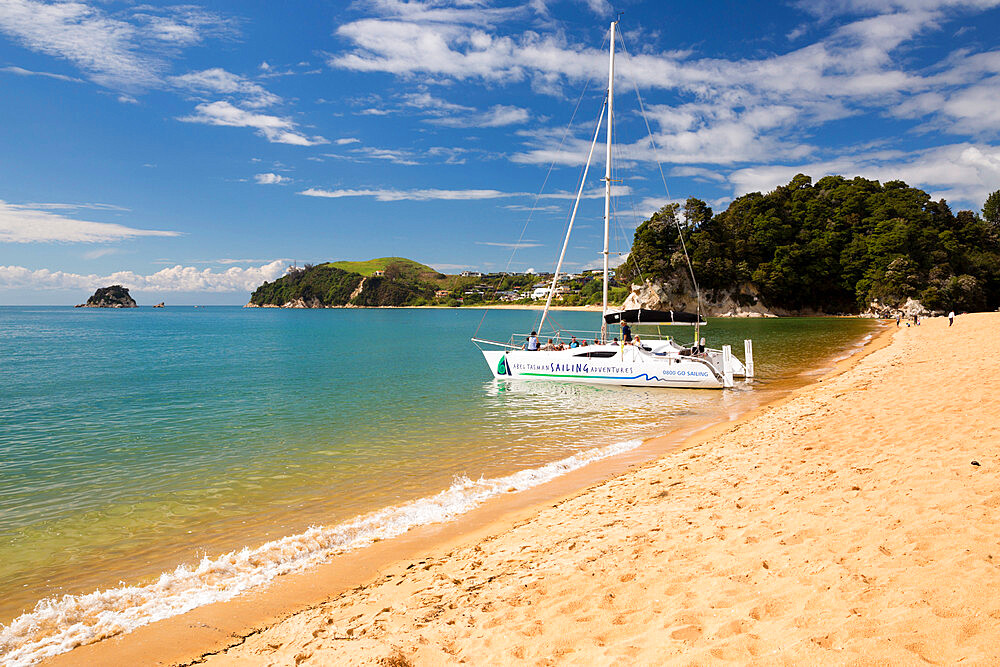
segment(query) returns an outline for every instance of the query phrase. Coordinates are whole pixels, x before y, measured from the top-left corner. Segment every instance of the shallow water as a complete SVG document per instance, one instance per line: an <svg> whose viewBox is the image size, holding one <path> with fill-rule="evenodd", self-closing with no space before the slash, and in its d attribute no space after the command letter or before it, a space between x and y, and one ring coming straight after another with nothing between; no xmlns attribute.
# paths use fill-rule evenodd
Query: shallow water
<svg viewBox="0 0 1000 667"><path fill-rule="evenodd" d="M495 382L470 338L484 313L477 310L289 310L216 307L118 310L0 307L0 621L7 622L45 597L51 600L0 633L0 653L26 660L44 654L20 650L40 638L21 631L30 621L57 635L68 621L67 604L87 619L114 608L121 628L140 621L138 608L189 584L233 593L321 557L325 549L342 549L426 522L449 518L503 485L523 488L564 472L578 463L633 447L639 438L667 431L679 418L724 416L751 392L809 372L821 361L844 355L876 327L872 321L848 319L714 320L703 331L712 347L729 343L741 357L743 338L754 338L757 375L753 389L741 384L733 391L623 389L570 384ZM496 340L533 327L536 311L489 311L479 335ZM599 314L559 311L553 319L565 329L593 329ZM120 583L163 586L123 596ZM65 594L87 594L99 588L113 591L97 597L57 600ZM219 555L247 549L220 568ZM691 330L675 328L670 332L680 338Z"/></svg>

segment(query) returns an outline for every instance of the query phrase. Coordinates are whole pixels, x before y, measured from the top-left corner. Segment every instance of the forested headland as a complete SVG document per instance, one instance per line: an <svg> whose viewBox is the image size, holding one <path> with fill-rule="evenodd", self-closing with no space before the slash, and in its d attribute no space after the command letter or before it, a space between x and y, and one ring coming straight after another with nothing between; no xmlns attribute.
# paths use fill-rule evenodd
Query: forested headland
<svg viewBox="0 0 1000 667"><path fill-rule="evenodd" d="M498 299L498 295L526 289L540 278L535 275L493 274L485 276L477 272L465 272L469 275L447 275L407 258L385 257L360 262L342 261L290 268L285 275L272 282L265 282L253 292L247 305L253 307L293 307L308 308L331 307L387 307L435 305L442 306L474 305Z"/></svg>
<svg viewBox="0 0 1000 667"><path fill-rule="evenodd" d="M690 197L683 206L668 203L637 228L629 259L616 270L621 281L658 283L680 300L692 293L688 267L680 244L678 221L702 294L709 301L762 302L767 308L793 312L857 313L900 306L909 299L919 300L928 310L980 311L1000 307L1000 191L990 196L981 215L965 209L954 214L944 200L933 201L927 193L898 180L881 183L863 178L825 177L813 184L811 177L801 174L766 195L756 192L739 197L717 215L704 201Z"/></svg>

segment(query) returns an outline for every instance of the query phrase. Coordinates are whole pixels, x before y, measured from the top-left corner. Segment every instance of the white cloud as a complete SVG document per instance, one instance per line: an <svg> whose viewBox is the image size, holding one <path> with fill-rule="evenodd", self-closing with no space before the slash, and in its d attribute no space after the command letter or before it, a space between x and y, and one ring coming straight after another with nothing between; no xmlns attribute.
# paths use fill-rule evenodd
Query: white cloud
<svg viewBox="0 0 1000 667"><path fill-rule="evenodd" d="M458 2L450 2L438 0L430 0L422 2L410 0L371 0L370 5L373 10L380 15L420 23L449 23L483 25L491 25L521 13L518 8L484 8L479 0L465 0Z"/></svg>
<svg viewBox="0 0 1000 667"><path fill-rule="evenodd" d="M441 189L418 189L408 190L386 189L345 189L331 190L310 188L297 194L308 196L330 198L373 197L379 201L482 200L521 197L537 197L536 193L520 192L506 192L490 189L447 190ZM577 194L568 192L555 192L538 196L542 199L573 200ZM582 196L585 199L604 198L604 188L600 187L585 191ZM624 196L631 192L630 187L617 185L612 187L613 196Z"/></svg>
<svg viewBox="0 0 1000 667"><path fill-rule="evenodd" d="M292 179L275 173L261 173L254 176L255 180L257 184L267 185L268 184L281 184L291 182Z"/></svg>
<svg viewBox="0 0 1000 667"><path fill-rule="evenodd" d="M79 210L83 209L107 211L113 211L126 212L131 209L115 205L100 203L85 203L81 204L65 203L51 203L30 202L20 205L10 205L18 208L52 210Z"/></svg>
<svg viewBox="0 0 1000 667"><path fill-rule="evenodd" d="M154 230L137 229L118 224L86 221L78 220L23 205L13 205L0 200L0 242L15 243L54 242L107 242L142 236L178 236L179 232Z"/></svg>
<svg viewBox="0 0 1000 667"><path fill-rule="evenodd" d="M232 34L232 23L206 11L190 6L175 6L160 8L145 6L136 7L132 12L118 12L112 15L82 2L42 2L35 0L4 0L0 5L0 31L16 39L29 49L72 62L100 85L118 89L150 88L158 86L167 67L166 60L167 50L198 44L206 35L221 36Z"/></svg>
<svg viewBox="0 0 1000 667"><path fill-rule="evenodd" d="M489 111L464 115L452 115L428 120L437 125L452 127L476 127L480 128L504 126L523 123L527 121L530 115L527 109L514 106L495 105L488 110Z"/></svg>
<svg viewBox="0 0 1000 667"><path fill-rule="evenodd" d="M352 137L347 137L343 138L340 138L334 141L335 144L340 145L346 145L356 143L360 143L359 139Z"/></svg>
<svg viewBox="0 0 1000 667"><path fill-rule="evenodd" d="M409 107L438 112L440 114L474 111L472 107L451 103L445 100L435 97L428 93L424 92L403 95L403 104Z"/></svg>
<svg viewBox="0 0 1000 667"><path fill-rule="evenodd" d="M274 105L281 101L281 98L268 91L258 84L243 77L232 73L220 68L213 68L170 77L170 82L181 88L197 92L210 93L218 93L230 95L239 95L244 97L244 104L252 108L260 108Z"/></svg>
<svg viewBox="0 0 1000 667"><path fill-rule="evenodd" d="M410 166L420 164L409 151L390 149L384 149L372 147L362 147L352 151L353 155L375 160L383 160L397 164Z"/></svg>
<svg viewBox="0 0 1000 667"><path fill-rule="evenodd" d="M863 154L840 157L826 161L791 165L774 165L751 167L732 172L729 177L734 186L733 192L736 196L755 191L767 192L787 182L797 173L805 173L817 180L826 175L860 176L881 181L902 180L911 186L923 188L935 199L944 198L954 205L978 210L987 196L1000 185L1000 146L963 143L904 153L896 152Z"/></svg>
<svg viewBox="0 0 1000 667"><path fill-rule="evenodd" d="M475 244L480 245L502 247L512 249L517 249L538 247L542 247L544 244L536 242L527 241L515 242L496 242L476 241Z"/></svg>
<svg viewBox="0 0 1000 667"><path fill-rule="evenodd" d="M958 51L928 70L914 69L910 53L923 35L936 31L958 10L982 10L1000 4L998 0L837 0L804 4L802 8L824 18L850 15L842 25L816 24L819 41L786 51L733 60L703 57L694 52L642 52L618 59L619 87L670 90L688 102L673 108L651 107L657 151L642 142L622 146L629 159L690 164L735 164L751 162L799 162L817 154L817 148L803 138L808 130L835 120L872 112L914 118L930 115L926 129L973 136L1000 133L1000 52L974 53L974 48ZM329 59L331 67L360 71L378 71L437 84L451 80L479 79L488 83L530 81L536 91L560 91L561 82L584 81L607 68L605 52L568 43L564 33L507 35L491 29L489 22L467 24L446 20L419 20L404 11L390 11L377 4L373 16L342 25L337 32L352 45ZM516 162L580 164L586 155L590 137L574 140L559 150L559 138L551 132L511 158ZM472 113L458 105L446 116L442 111L447 103L423 92L408 101L436 117L428 122L458 127L477 126ZM496 115L496 125L526 121L526 113L521 117ZM549 16L544 1L529 4L541 16ZM596 11L605 4L598 0L585 0Z"/></svg>
<svg viewBox="0 0 1000 667"><path fill-rule="evenodd" d="M503 208L514 211L525 212L557 212L562 210L562 207L556 205L536 206L533 207L528 205L514 204L516 205L505 205Z"/></svg>
<svg viewBox="0 0 1000 667"><path fill-rule="evenodd" d="M416 109L430 116L425 122L448 127L497 127L526 122L530 116L528 110L520 107L498 104L485 111L477 111L474 107L453 103L426 92L404 94L400 98L403 109ZM386 115L403 110L380 107L366 109L362 113L368 115Z"/></svg>
<svg viewBox="0 0 1000 667"><path fill-rule="evenodd" d="M46 72L34 71L15 66L8 66L6 67L0 67L0 71L22 76L39 76L69 82L82 83L85 82L81 79L60 74Z"/></svg>
<svg viewBox="0 0 1000 667"><path fill-rule="evenodd" d="M242 259L224 258L205 263L214 263L226 265L239 264L270 263L277 261L290 261L286 258L279 258L279 260L263 259Z"/></svg>
<svg viewBox="0 0 1000 667"><path fill-rule="evenodd" d="M421 201L444 200L480 200L522 196L527 193L507 193L495 190L450 190L434 189L412 190L377 189L348 189L330 190L311 188L297 193L306 196L329 198L364 197L373 197L379 201Z"/></svg>
<svg viewBox="0 0 1000 667"><path fill-rule="evenodd" d="M82 253L85 259L91 260L117 253L119 248L111 247L102 247Z"/></svg>
<svg viewBox="0 0 1000 667"><path fill-rule="evenodd" d="M251 291L265 281L271 281L284 274L287 266L284 260L276 260L261 266L244 268L234 267L221 271L178 265L164 269L149 275L143 275L128 271L117 272L107 275L90 274L86 275L46 269L31 270L21 266L0 266L0 289L27 289L40 290L63 289L78 289L91 290L111 284L120 284L130 289L163 292L241 292Z"/></svg>
<svg viewBox="0 0 1000 667"><path fill-rule="evenodd" d="M901 10L917 10L928 11L946 9L958 9L963 8L986 9L1000 4L995 0L798 0L794 5L804 11L825 19L846 14L862 14L883 13Z"/></svg>
<svg viewBox="0 0 1000 667"><path fill-rule="evenodd" d="M16 38L30 49L69 60L88 73L98 82L110 86L150 86L158 82L162 63L141 53L136 43L138 30L135 25L106 15L99 10L78 2L43 3L32 0L7 0L0 4L0 30Z"/></svg>
<svg viewBox="0 0 1000 667"><path fill-rule="evenodd" d="M225 100L209 103L199 104L192 115L179 118L183 122L201 123L213 125L236 127L249 127L255 129L270 142L306 146L329 143L321 136L308 137L296 131L296 126L290 119L247 111L234 106Z"/></svg>
<svg viewBox="0 0 1000 667"><path fill-rule="evenodd" d="M687 177L705 181L723 182L727 179L723 174L706 168L689 166L683 167L675 167L670 170L670 175L676 177Z"/></svg>

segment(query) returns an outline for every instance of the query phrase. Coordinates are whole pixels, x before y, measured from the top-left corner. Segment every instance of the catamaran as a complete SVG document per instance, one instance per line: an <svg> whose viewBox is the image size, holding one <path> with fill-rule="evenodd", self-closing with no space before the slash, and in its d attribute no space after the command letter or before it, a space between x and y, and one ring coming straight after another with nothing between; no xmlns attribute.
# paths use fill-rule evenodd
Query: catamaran
<svg viewBox="0 0 1000 667"><path fill-rule="evenodd" d="M556 381L625 386L717 389L734 387L734 377L753 377L752 340L744 341L746 363L736 358L727 344L720 349L706 348L704 338L699 338L700 327L707 324L702 317L700 295L689 259L688 264L697 296L698 312L662 311L639 308L608 309L609 237L611 205L615 40L617 20L610 25L609 71L608 87L568 226L566 235L537 330L527 334L514 334L507 343L473 337L495 378ZM542 329L551 307L591 161L606 112L607 117L605 174L602 318L600 332L553 331L553 345L540 346L537 335ZM694 326L694 343L682 346L670 336L662 337L659 326ZM618 336L609 337L609 326L619 325ZM631 327L646 334L631 337ZM682 232L680 237L686 258L687 254ZM576 340L575 333L580 333L583 341ZM649 327L655 327L655 332L649 335Z"/></svg>

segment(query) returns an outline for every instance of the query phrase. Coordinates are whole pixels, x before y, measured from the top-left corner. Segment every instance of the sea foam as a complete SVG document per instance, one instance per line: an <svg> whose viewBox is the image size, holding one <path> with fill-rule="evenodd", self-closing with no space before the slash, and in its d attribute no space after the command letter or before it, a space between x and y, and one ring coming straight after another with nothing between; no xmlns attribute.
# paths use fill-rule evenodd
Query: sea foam
<svg viewBox="0 0 1000 667"><path fill-rule="evenodd" d="M302 533L212 558L205 557L196 565L182 565L160 575L155 582L141 586L126 586L80 595L71 595L39 601L33 610L14 619L8 626L0 626L0 662L11 667L25 666L80 646L131 631L149 623L178 615L207 604L228 600L246 591L268 584L280 575L295 573L323 562L332 555L364 547L376 541L397 536L417 526L448 521L505 492L526 490L599 460L637 448L642 440L632 440L582 452L555 462L499 478L472 480L463 476L440 493L368 514L339 525L311 527Z"/></svg>

